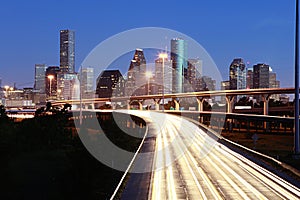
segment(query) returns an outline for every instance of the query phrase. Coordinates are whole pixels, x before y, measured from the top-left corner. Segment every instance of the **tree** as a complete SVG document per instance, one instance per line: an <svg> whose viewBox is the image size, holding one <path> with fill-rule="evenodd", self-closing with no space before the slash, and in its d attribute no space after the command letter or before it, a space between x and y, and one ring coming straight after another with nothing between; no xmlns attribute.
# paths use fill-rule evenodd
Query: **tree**
<svg viewBox="0 0 300 200"><path fill-rule="evenodd" d="M8 118L5 107L3 106L5 105L0 105L0 119L2 120L3 119L7 119Z"/></svg>
<svg viewBox="0 0 300 200"><path fill-rule="evenodd" d="M51 110L52 106L52 103L51 102L47 102L46 105L46 111L45 109L46 112Z"/></svg>

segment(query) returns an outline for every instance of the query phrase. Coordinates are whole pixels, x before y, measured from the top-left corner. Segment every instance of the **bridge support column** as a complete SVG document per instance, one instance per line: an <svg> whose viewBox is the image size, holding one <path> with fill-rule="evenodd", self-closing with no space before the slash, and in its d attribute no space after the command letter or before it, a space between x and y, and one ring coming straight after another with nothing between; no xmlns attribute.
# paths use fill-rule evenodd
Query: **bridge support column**
<svg viewBox="0 0 300 200"><path fill-rule="evenodd" d="M264 115L268 115L269 113L269 106L268 102L269 104L270 95L264 94L262 94L262 99L264 104L263 109L263 113ZM269 124L268 122L264 122L264 129L267 130L269 129Z"/></svg>
<svg viewBox="0 0 300 200"><path fill-rule="evenodd" d="M114 110L116 110L116 107L117 103L115 102L111 102L111 108Z"/></svg>
<svg viewBox="0 0 300 200"><path fill-rule="evenodd" d="M233 108L233 104L235 97L236 96L226 96L227 109L227 113L232 113Z"/></svg>
<svg viewBox="0 0 300 200"><path fill-rule="evenodd" d="M263 103L264 101L263 113L264 115L268 115L269 107L268 103L270 98L270 95L264 95L263 93L262 97Z"/></svg>
<svg viewBox="0 0 300 200"><path fill-rule="evenodd" d="M141 101L138 101L139 106L139 110L143 110L143 105Z"/></svg>
<svg viewBox="0 0 300 200"><path fill-rule="evenodd" d="M173 99L173 100L175 104L175 110L179 111L180 107L179 100L175 99Z"/></svg>
<svg viewBox="0 0 300 200"><path fill-rule="evenodd" d="M159 103L161 99L153 99L155 104L155 110L158 111L159 111Z"/></svg>
<svg viewBox="0 0 300 200"><path fill-rule="evenodd" d="M91 104L90 105L91 109L93 109L94 111L95 107L94 103L93 103Z"/></svg>
<svg viewBox="0 0 300 200"><path fill-rule="evenodd" d="M127 105L127 110L130 110L130 100L128 100L126 101Z"/></svg>
<svg viewBox="0 0 300 200"><path fill-rule="evenodd" d="M203 106L204 98L200 97L197 98L198 107L198 111L201 112L203 111Z"/></svg>
<svg viewBox="0 0 300 200"><path fill-rule="evenodd" d="M199 113L200 111L199 116L199 122L202 123L203 123L203 116L200 116L203 114L201 113L203 110L203 103L205 99L202 97L197 97L198 109Z"/></svg>

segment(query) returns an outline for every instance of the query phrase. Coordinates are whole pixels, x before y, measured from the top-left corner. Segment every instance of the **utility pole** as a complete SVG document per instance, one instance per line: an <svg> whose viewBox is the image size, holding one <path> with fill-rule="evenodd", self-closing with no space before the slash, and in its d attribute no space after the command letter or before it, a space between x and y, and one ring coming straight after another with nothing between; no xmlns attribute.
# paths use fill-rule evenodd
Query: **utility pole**
<svg viewBox="0 0 300 200"><path fill-rule="evenodd" d="M294 137L294 152L296 156L300 154L299 143L299 29L299 0L296 0L296 16L295 23L296 21L295 28L295 101L294 120L295 118L294 125L295 125L294 130L295 130Z"/></svg>

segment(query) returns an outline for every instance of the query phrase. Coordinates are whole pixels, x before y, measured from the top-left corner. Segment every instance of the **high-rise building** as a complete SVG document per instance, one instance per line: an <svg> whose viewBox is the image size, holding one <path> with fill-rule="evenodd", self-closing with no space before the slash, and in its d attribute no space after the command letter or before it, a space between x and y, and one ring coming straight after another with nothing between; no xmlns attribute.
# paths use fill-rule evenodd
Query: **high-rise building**
<svg viewBox="0 0 300 200"><path fill-rule="evenodd" d="M222 81L221 84L221 90L230 90L230 81ZM223 95L221 97L221 102L226 103L226 97L227 96Z"/></svg>
<svg viewBox="0 0 300 200"><path fill-rule="evenodd" d="M188 63L187 72L186 80L187 84L185 86L185 92L191 92L196 90L197 78L200 78L202 75L202 61L199 59L188 59Z"/></svg>
<svg viewBox="0 0 300 200"><path fill-rule="evenodd" d="M253 87L254 89L263 88L269 88L270 84L270 78L269 80L270 75L269 70L270 72L270 68L269 65L262 63L260 63L253 66ZM262 99L261 95L255 95L254 98L258 101L256 102L260 102Z"/></svg>
<svg viewBox="0 0 300 200"><path fill-rule="evenodd" d="M183 87L184 81L184 69L187 68L186 49L186 44L184 40L180 38L175 38L171 40L171 56L173 72L172 87L173 93L182 93L184 89Z"/></svg>
<svg viewBox="0 0 300 200"><path fill-rule="evenodd" d="M201 83L202 85L203 90L202 88L202 90L214 91L216 88L216 80L215 80L208 76L202 76L201 79L202 83Z"/></svg>
<svg viewBox="0 0 300 200"><path fill-rule="evenodd" d="M272 71L271 67L270 66L269 77L269 88L279 88L280 86L280 80L279 82L276 78L276 73ZM270 97L272 99L278 100L280 99L280 95L279 94L275 94Z"/></svg>
<svg viewBox="0 0 300 200"><path fill-rule="evenodd" d="M230 83L230 89L233 90L246 89L246 67L244 62L242 58L235 58L230 65L229 79Z"/></svg>
<svg viewBox="0 0 300 200"><path fill-rule="evenodd" d="M90 67L85 67L87 68L82 68L81 71L80 80L81 78L80 84L81 82L81 88L82 98L92 98L93 90L94 72L94 68Z"/></svg>
<svg viewBox="0 0 300 200"><path fill-rule="evenodd" d="M171 94L172 92L172 62L166 58L165 58L159 58L155 60L155 78L154 80L155 84L153 87L153 94L162 94L164 88L164 94ZM163 59L164 59L164 70L161 68L163 67L162 63Z"/></svg>
<svg viewBox="0 0 300 200"><path fill-rule="evenodd" d="M221 84L221 90L230 90L230 81L222 81Z"/></svg>
<svg viewBox="0 0 300 200"><path fill-rule="evenodd" d="M247 71L246 84L246 88L249 89L253 89L253 69L251 68L250 67Z"/></svg>
<svg viewBox="0 0 300 200"><path fill-rule="evenodd" d="M75 71L75 32L71 30L61 30L60 33L60 66L61 72L74 73Z"/></svg>
<svg viewBox="0 0 300 200"><path fill-rule="evenodd" d="M121 74L119 70L105 70L101 72L97 79L97 83L96 94L97 94L99 98L109 98L113 96L121 96L122 94L122 89L120 85L120 84L124 83L122 74Z"/></svg>
<svg viewBox="0 0 300 200"><path fill-rule="evenodd" d="M79 86L78 75L75 73L68 73L59 71L61 72L57 73L57 99L62 99L69 100L76 99L78 98L76 94L77 94L77 89L79 92Z"/></svg>
<svg viewBox="0 0 300 200"><path fill-rule="evenodd" d="M45 83L46 81L46 88L45 90L48 97L56 97L57 93L57 75L59 72L60 71L58 66L49 66L46 70Z"/></svg>
<svg viewBox="0 0 300 200"><path fill-rule="evenodd" d="M133 59L131 61L128 71L127 75L126 88L125 92L126 96L130 96L143 95L147 94L147 90L145 82L146 78L146 61L143 50L141 49L136 49L134 55Z"/></svg>
<svg viewBox="0 0 300 200"><path fill-rule="evenodd" d="M40 94L44 94L45 92L46 83L45 80L46 76L46 72L47 66L44 64L35 64L35 75L34 90L40 91L39 92Z"/></svg>
<svg viewBox="0 0 300 200"><path fill-rule="evenodd" d="M269 88L269 67L270 69L269 65L263 63L261 64L257 64L253 66L253 88Z"/></svg>

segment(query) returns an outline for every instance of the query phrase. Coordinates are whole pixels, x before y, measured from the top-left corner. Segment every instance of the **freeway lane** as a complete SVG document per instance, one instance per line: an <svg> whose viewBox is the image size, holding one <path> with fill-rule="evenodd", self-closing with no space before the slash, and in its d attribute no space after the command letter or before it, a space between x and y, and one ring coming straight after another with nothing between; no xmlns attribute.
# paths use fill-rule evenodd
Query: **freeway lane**
<svg viewBox="0 0 300 200"><path fill-rule="evenodd" d="M179 117L162 113L142 111L126 111L150 121L157 126L155 150L153 161L152 173L149 190L148 199L300 199L300 190L277 176L224 146L208 136L205 132L189 121Z"/></svg>

